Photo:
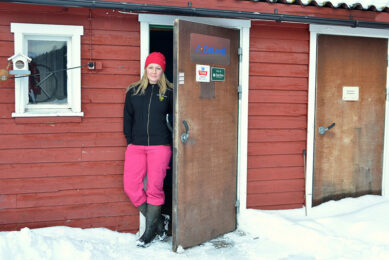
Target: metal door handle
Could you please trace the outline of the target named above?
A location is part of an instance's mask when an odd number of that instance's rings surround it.
[[[319,133],[320,135],[324,135],[326,131],[327,131],[334,127],[335,125],[335,123],[332,123],[331,125],[326,128],[322,126],[319,127]]]
[[[189,137],[189,128],[188,124],[184,119],[183,122],[185,129],[185,134],[184,132],[181,136],[181,141],[185,144],[187,141]]]

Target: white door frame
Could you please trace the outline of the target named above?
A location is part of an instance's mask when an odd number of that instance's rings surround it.
[[[239,63],[239,83],[242,91],[239,99],[238,114],[238,140],[237,163],[237,199],[239,203],[237,214],[237,222],[240,223],[239,219],[240,213],[246,210],[247,192],[247,154],[248,132],[248,102],[249,80],[249,49],[251,20],[226,19],[220,18],[195,17],[163,15],[145,14],[139,14],[138,19],[140,23],[140,67],[141,75],[143,75],[144,69],[144,65],[146,58],[149,53],[149,33],[150,25],[160,25],[173,26],[175,19],[178,19],[218,26],[237,29],[240,30],[240,42],[239,47],[242,48],[242,57]],[[140,225],[142,231],[144,220],[141,216]]]
[[[314,129],[315,125],[316,92],[316,76],[317,54],[317,36],[320,34],[346,36],[352,36],[376,38],[385,38],[389,40],[389,31],[384,29],[351,28],[351,27],[320,25],[310,25],[310,46],[309,69],[309,79],[308,102],[307,143],[306,177],[305,190],[305,194],[307,211],[309,212],[312,207],[313,174],[314,154],[314,138],[316,129]],[[389,119],[389,101],[387,97],[385,105],[385,121],[384,140],[383,157],[382,180],[382,196],[389,197],[389,175],[386,173],[389,168],[389,162],[388,158],[389,154],[389,129],[388,125]],[[386,89],[388,89],[389,78],[387,69]],[[388,47],[388,56],[389,54],[389,45]]]

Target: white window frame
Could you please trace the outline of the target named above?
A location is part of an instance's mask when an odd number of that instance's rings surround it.
[[[57,25],[19,23],[11,23],[11,32],[14,33],[14,50],[15,54],[23,54],[27,56],[27,44],[28,40],[44,40],[67,41],[67,68],[76,67],[81,66],[81,35],[83,35],[83,26]],[[15,111],[11,117],[36,117],[59,116],[81,116],[85,115],[81,111],[81,69],[73,69],[67,71],[68,78],[67,85],[68,91],[67,104],[29,104],[28,91],[28,77],[15,78]]]
[[[316,76],[317,54],[317,37],[321,34],[329,35],[350,36],[381,38],[388,39],[388,58],[389,56],[389,31],[385,29],[355,28],[339,26],[319,25],[315,25],[311,24],[309,28],[310,32],[309,84],[308,97],[308,108],[307,131],[307,147],[306,170],[305,188],[306,208],[309,215],[312,208],[313,187],[314,153],[315,114],[316,110]],[[389,164],[389,100],[387,97],[385,104],[385,121],[384,140],[383,157],[382,180],[382,196],[388,198],[389,198],[389,178],[388,174]],[[386,88],[388,91],[389,85],[389,71],[387,66],[387,73]]]

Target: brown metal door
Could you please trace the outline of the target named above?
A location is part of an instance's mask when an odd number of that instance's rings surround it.
[[[183,21],[176,20],[174,26],[174,101],[173,182],[173,250],[176,251],[179,246],[186,248],[202,243],[225,233],[235,230],[236,226],[236,176],[237,154],[238,68],[238,54],[239,32],[236,30]],[[225,81],[196,82],[196,65],[205,65],[225,69]],[[180,136],[186,131],[183,121],[187,122],[190,135],[184,144]]]
[[[387,39],[319,35],[318,40],[317,84],[316,101],[314,172],[313,201],[313,206],[332,199],[339,199],[345,197],[353,197],[368,194],[381,194],[385,103],[386,74],[387,66]],[[334,127],[322,134],[319,133],[319,126],[327,127],[334,123]]]

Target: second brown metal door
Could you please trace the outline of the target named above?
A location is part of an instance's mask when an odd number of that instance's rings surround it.
[[[357,196],[365,194],[381,194],[385,104],[385,97],[387,62],[387,40],[374,38],[319,35],[318,40],[317,87],[316,98],[315,139],[314,172],[313,206],[332,199],[338,199],[349,196]],[[327,127],[334,123],[334,127],[319,134],[319,127]]]

